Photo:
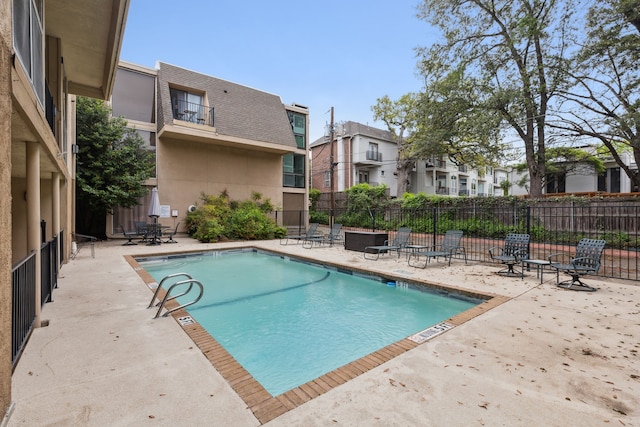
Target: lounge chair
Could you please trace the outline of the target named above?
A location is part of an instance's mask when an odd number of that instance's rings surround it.
[[[442,257],[446,260],[448,257],[448,265],[450,266],[452,257],[457,254],[463,254],[464,256],[465,264],[467,264],[467,258],[465,248],[459,244],[463,235],[463,231],[455,230],[447,230],[441,244],[432,246],[430,250],[421,251],[421,250],[410,252],[407,261],[409,266],[422,268],[426,267],[431,258],[435,258]],[[420,258],[424,255],[425,259],[423,266],[420,263]]]
[[[497,273],[508,277],[515,276],[524,277],[524,272],[522,268],[519,272],[514,269],[515,264],[521,264],[523,259],[528,259],[529,255],[529,250],[530,234],[522,234],[510,233],[506,236],[503,248],[497,247],[493,247],[489,249],[490,258],[508,266],[506,268],[497,272]]]
[[[177,234],[177,231],[180,224],[180,222],[179,221],[176,225],[175,229],[166,233],[167,238],[168,239],[163,242],[166,243],[177,243],[177,241],[172,238]]]
[[[343,242],[342,229],[342,224],[338,223],[334,223],[329,233],[325,235],[319,235],[311,236],[303,240],[303,247],[309,249],[315,244],[320,245],[327,243],[331,246],[335,243],[339,242]]]
[[[553,254],[548,257],[550,263],[550,267],[556,269],[557,277],[557,286],[571,290],[586,291],[594,292],[597,289],[581,281],[579,277],[590,274],[597,274],[600,267],[602,254],[606,243],[605,240],[599,240],[582,238],[577,246],[575,257],[571,258],[568,262],[565,262],[566,254]],[[560,271],[571,276],[573,279],[559,282],[559,275]]]
[[[303,242],[308,238],[314,236],[321,236],[317,231],[319,224],[317,223],[309,223],[309,227],[305,233],[300,235],[288,235],[279,240],[281,245],[288,245],[290,240],[295,241],[295,244],[300,244],[298,243]]]
[[[374,246],[366,246],[363,254],[365,259],[376,260],[379,258],[380,253],[387,253],[391,251],[396,251],[399,258],[401,250],[405,249],[409,242],[410,235],[412,230],[408,227],[400,227],[391,243],[387,240],[384,245]],[[371,254],[368,258],[367,254]]]
[[[133,242],[132,239],[137,237],[137,232],[133,231],[126,231],[123,225],[121,223],[120,226],[123,234],[128,240],[127,242],[122,245],[137,245],[137,243]]]

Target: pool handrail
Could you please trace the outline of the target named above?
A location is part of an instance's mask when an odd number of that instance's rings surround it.
[[[181,272],[179,273],[174,273],[166,276],[162,279],[158,285],[150,302],[147,308],[151,308],[154,304],[156,298],[165,281],[171,278],[178,277],[186,277],[191,280],[193,277],[186,273]],[[182,296],[186,294],[192,289],[192,285],[183,293],[175,296],[169,299],[170,300]],[[156,306],[160,304],[160,299],[156,305]]]
[[[176,297],[168,298],[171,292],[175,287],[188,283],[190,284],[188,290],[181,295],[188,293],[192,288],[194,283],[199,286],[200,292],[196,299],[192,301],[173,308],[166,311],[161,317],[166,317],[173,312],[194,304],[198,302],[201,298],[203,294],[204,290],[202,283],[200,281],[193,279],[186,279],[175,283],[170,287],[168,289],[164,297],[160,303],[159,307],[154,319],[158,318],[166,302],[171,299],[173,299]]]

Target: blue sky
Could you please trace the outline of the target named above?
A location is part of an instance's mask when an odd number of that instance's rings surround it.
[[[385,129],[385,124],[374,121],[371,106],[384,94],[396,99],[406,93],[420,90],[421,82],[417,75],[415,47],[431,45],[437,35],[427,23],[416,18],[418,0],[313,0],[290,2],[282,0],[244,2],[238,1],[176,0],[131,0],[121,55],[122,60],[153,68],[158,60],[278,95],[285,104],[297,103],[310,108],[310,141],[323,136],[325,124],[330,121],[329,108],[334,107],[336,121],[355,121]]]

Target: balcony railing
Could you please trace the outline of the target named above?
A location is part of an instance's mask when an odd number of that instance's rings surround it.
[[[458,171],[461,172],[465,173],[468,172],[468,167],[465,165],[459,165],[458,167]]]
[[[429,159],[425,164],[426,169],[427,168],[434,168],[432,167],[444,169],[446,168],[446,161],[438,159]]]
[[[381,153],[377,151],[368,150],[366,153],[366,159],[369,160],[380,162],[382,162],[382,153]]]
[[[447,187],[437,187],[436,190],[436,194],[446,195],[450,194],[450,189]]]
[[[209,108],[204,105],[178,100],[174,106],[173,111],[173,117],[175,120],[179,120],[197,124],[205,125],[213,127],[214,125],[214,108]]]

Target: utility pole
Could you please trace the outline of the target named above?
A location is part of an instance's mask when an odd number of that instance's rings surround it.
[[[335,165],[334,158],[334,140],[335,136],[334,121],[334,108],[332,105],[331,109],[330,124],[330,216],[329,220],[330,220],[329,226],[333,228],[334,220],[334,209],[335,205],[334,192],[334,169]]]

